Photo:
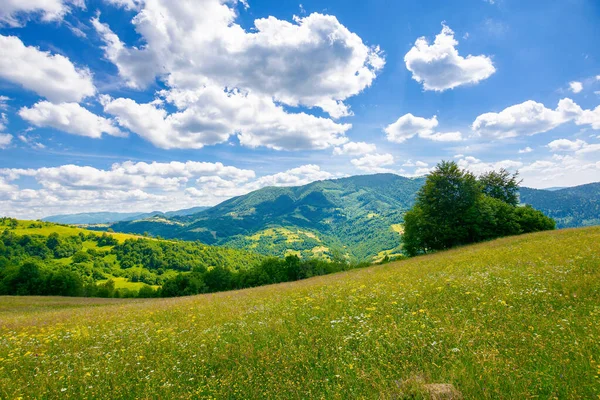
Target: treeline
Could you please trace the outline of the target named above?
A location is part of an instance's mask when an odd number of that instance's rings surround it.
[[[319,259],[302,260],[297,255],[288,255],[285,259],[275,258],[269,258],[251,269],[234,271],[220,267],[204,270],[200,268],[194,270],[190,273],[180,274],[169,280],[159,289],[152,294],[157,297],[171,297],[191,295],[241,289],[271,284],[294,281],[339,272],[371,265],[367,263],[351,264],[342,260],[332,261],[326,261]],[[143,295],[148,296],[147,290]]]
[[[406,213],[403,238],[403,247],[406,254],[412,256],[511,235],[555,229],[555,221],[530,206],[519,206],[519,187],[518,174],[511,174],[504,169],[489,172],[477,177],[473,173],[462,169],[454,162],[441,162],[428,176],[423,187],[419,190],[415,204],[411,210]]]
[[[190,272],[183,272],[165,281],[162,286],[156,289],[146,284],[137,291],[123,288],[116,289],[113,279],[99,285],[92,281],[86,281],[76,272],[63,267],[54,270],[45,268],[34,261],[26,261],[19,267],[11,266],[0,269],[0,295],[42,295],[65,296],[142,298],[159,297],[175,297],[247,288],[276,283],[294,281],[370,265],[368,263],[352,264],[343,261],[303,260],[294,255],[284,259],[270,258],[251,268],[242,270],[232,270],[221,266],[206,268],[198,265]]]
[[[60,235],[54,232],[47,236],[35,234],[18,235],[13,230],[18,227],[18,220],[4,219],[1,223],[7,228],[0,235],[0,295],[40,295],[106,297],[169,297],[245,288],[268,284],[298,280],[359,267],[367,264],[351,264],[339,255],[331,262],[313,259],[303,260],[296,256],[289,256],[284,259],[268,258],[246,251],[205,245],[195,242],[172,241],[145,239],[128,239],[121,243],[112,235],[81,232],[76,235]],[[138,290],[115,287],[115,278],[126,278],[129,282],[145,284]]]

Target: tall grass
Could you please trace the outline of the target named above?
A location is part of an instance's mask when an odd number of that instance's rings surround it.
[[[46,298],[0,298],[0,398],[158,398],[165,399],[194,398],[325,398],[330,399],[419,397],[424,383],[451,383],[468,399],[523,399],[530,398],[591,399],[600,397],[600,228],[585,228],[512,237],[394,263],[291,283],[237,291],[175,299],[147,300],[114,300]]]

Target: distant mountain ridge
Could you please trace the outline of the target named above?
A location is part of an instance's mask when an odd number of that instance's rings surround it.
[[[221,245],[250,250],[269,255],[299,254],[304,257],[349,257],[356,260],[375,260],[398,253],[404,212],[412,206],[417,192],[426,178],[407,178],[392,174],[376,174],[321,181],[298,187],[267,187],[226,201],[214,207],[195,213],[186,213],[173,216],[153,214],[144,218],[137,217],[132,220],[116,222],[110,226],[116,231],[189,240],[199,240],[210,245]],[[520,188],[521,203],[529,204],[556,219],[558,228],[594,225],[600,224],[600,182],[575,187],[551,190]]]
[[[425,178],[407,178],[392,174],[379,174],[320,181],[297,187],[267,187],[226,201],[200,213],[174,217],[167,220],[150,219],[119,222],[110,226],[116,231],[144,233],[187,240],[199,240],[208,244],[250,249],[263,254],[283,255],[292,253],[304,256],[346,257],[362,260],[393,253],[400,245],[399,225],[404,212],[412,205],[416,193],[423,183]]]
[[[520,191],[520,198],[522,203],[529,204],[543,212],[557,221],[557,227],[562,228],[579,227],[596,225],[600,225],[600,182],[567,188],[551,190],[542,190],[523,187]]]
[[[49,216],[41,219],[44,221],[56,223],[75,225],[88,225],[113,223],[123,221],[130,221],[149,218],[156,216],[173,217],[199,213],[209,208],[205,206],[197,207],[167,212],[155,211],[147,213],[134,212],[130,213],[110,212],[96,212],[58,215]]]

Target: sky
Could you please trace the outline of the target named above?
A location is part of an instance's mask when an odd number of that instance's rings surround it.
[[[392,173],[410,177],[425,175],[441,160],[452,160],[477,174],[500,167],[519,172],[525,186],[540,188],[571,186],[600,181],[600,4],[595,0],[466,0],[454,3],[443,0],[398,1],[308,0],[301,1],[225,0],[0,0],[0,214],[23,218],[39,218],[55,214],[100,211],[165,211],[208,205],[267,186],[301,185],[318,180],[361,174]]]

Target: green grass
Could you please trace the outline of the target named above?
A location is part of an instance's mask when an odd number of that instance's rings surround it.
[[[209,295],[163,300],[115,300],[43,298],[0,298],[0,398],[163,398],[239,398],[346,399],[401,398],[420,393],[425,383],[450,383],[468,399],[597,399],[600,391],[600,227],[540,233],[503,239],[423,257],[291,283]]]
[[[92,231],[72,226],[60,225],[48,222],[20,220],[19,219],[17,228],[10,230],[17,235],[36,235],[47,236],[54,232],[60,235],[70,236],[79,234],[79,233],[100,235],[105,232]],[[128,239],[140,238],[143,236],[122,233],[106,232],[108,234],[116,238],[121,243]],[[0,230],[8,227],[0,225]]]
[[[119,278],[111,277],[115,284],[115,289],[128,289],[133,291],[137,291],[142,288],[145,284],[142,282],[131,282],[126,278]],[[95,282],[98,284],[104,284],[109,280],[107,279],[103,280]],[[159,286],[155,285],[149,285],[155,289],[159,288]]]

